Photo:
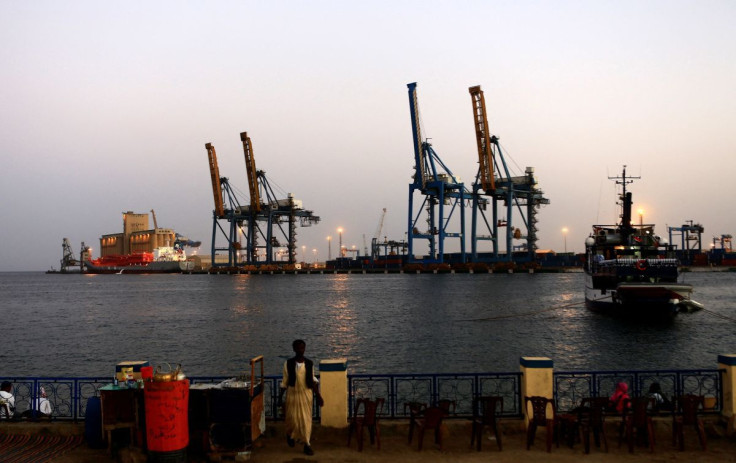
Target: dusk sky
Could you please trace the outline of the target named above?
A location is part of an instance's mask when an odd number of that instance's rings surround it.
[[[0,0],[0,152],[2,156],[0,220],[0,271],[40,271],[60,266],[62,238],[69,238],[77,256],[82,240],[99,256],[99,236],[122,231],[122,211],[156,212],[158,224],[202,242],[199,254],[210,254],[213,201],[205,142],[216,146],[221,176],[228,177],[247,205],[249,196],[239,132],[251,135],[256,162],[284,197],[290,192],[323,220],[319,225],[298,230],[298,247],[307,246],[308,261],[327,258],[327,235],[333,236],[332,255],[337,253],[337,227],[343,227],[343,245],[360,247],[374,235],[384,207],[387,211],[382,236],[401,241],[407,229],[408,188],[414,165],[407,83],[416,82],[424,133],[444,162],[470,186],[478,166],[469,86],[482,85],[492,133],[498,136],[516,176],[532,165],[549,203],[539,212],[539,249],[564,250],[562,227],[568,227],[567,250],[581,252],[591,224],[617,222],[616,185],[606,177],[620,174],[622,165],[641,179],[631,185],[636,209],[665,237],[668,228],[692,220],[705,226],[704,247],[716,236],[736,233],[736,27],[736,1],[350,1],[69,2]]]

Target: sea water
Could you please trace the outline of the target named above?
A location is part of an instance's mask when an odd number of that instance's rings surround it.
[[[553,359],[556,370],[673,369],[716,368],[717,354],[736,353],[736,272],[694,272],[685,274],[685,281],[695,287],[693,298],[706,306],[704,311],[680,315],[666,324],[625,321],[589,312],[583,305],[583,273],[450,274],[172,275],[67,275],[36,273],[0,273],[0,376],[111,376],[116,363],[126,360],[148,360],[152,365],[179,364],[188,376],[235,375],[249,371],[249,359],[263,354],[267,374],[280,374],[284,359],[292,355],[291,342],[299,337],[307,342],[307,356],[313,359],[347,358],[350,373],[405,373],[502,372],[518,371],[521,356],[544,356]]]

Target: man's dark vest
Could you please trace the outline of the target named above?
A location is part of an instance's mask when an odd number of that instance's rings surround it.
[[[293,387],[295,386],[296,378],[296,362],[295,358],[291,358],[287,360],[288,386]],[[313,362],[305,357],[306,379],[306,383],[309,389],[313,389],[314,387]]]

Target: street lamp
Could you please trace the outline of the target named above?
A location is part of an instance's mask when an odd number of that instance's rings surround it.
[[[331,236],[329,236],[327,237],[328,245],[328,261],[331,260]]]
[[[337,230],[339,235],[339,253],[340,257],[344,257],[342,243],[342,232],[343,230],[340,226]]]
[[[568,229],[567,227],[563,227],[562,230],[564,241],[564,252],[567,253],[566,240]]]

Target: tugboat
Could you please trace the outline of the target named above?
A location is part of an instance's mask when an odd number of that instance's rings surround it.
[[[622,207],[621,222],[616,225],[593,225],[592,234],[586,239],[585,288],[586,305],[590,310],[634,319],[666,319],[674,316],[681,311],[696,310],[703,307],[691,299],[693,287],[680,281],[678,260],[675,255],[674,247],[669,244],[666,239],[655,234],[654,225],[646,224],[641,220],[638,226],[632,225],[632,194],[627,191],[627,185],[640,178],[628,176],[624,165],[621,177],[608,177],[623,188],[619,197]]]

